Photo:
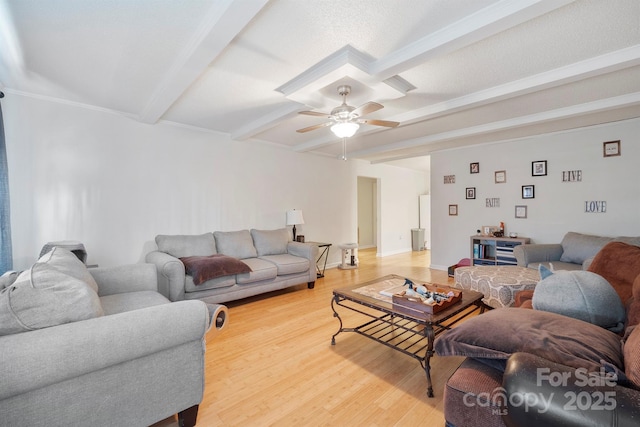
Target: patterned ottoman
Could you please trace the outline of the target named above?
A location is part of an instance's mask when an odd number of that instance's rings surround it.
[[[483,293],[485,297],[482,301],[487,305],[494,308],[513,306],[515,299],[515,295],[518,291],[525,290],[533,290],[540,279],[539,273],[536,269],[514,266],[469,266],[457,268],[454,273],[455,283],[454,287],[466,290],[471,290]]]

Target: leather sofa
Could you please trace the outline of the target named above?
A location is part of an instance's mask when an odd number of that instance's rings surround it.
[[[610,242],[597,253],[589,267],[591,271],[604,277],[618,294],[626,309],[626,328],[620,335],[586,321],[551,312],[517,307],[495,309],[467,320],[452,330],[439,336],[434,345],[438,356],[454,355],[467,357],[448,380],[444,388],[444,413],[447,427],[530,426],[637,426],[640,422],[640,327],[635,326],[640,323],[640,247],[620,242]]]
[[[89,269],[70,252],[60,248],[55,248],[37,261],[30,269],[18,274],[6,274],[0,281],[0,415],[0,426],[148,426],[177,413],[181,425],[194,426],[204,389],[204,338],[210,327],[210,307],[200,301],[187,301],[172,303],[158,292],[155,266],[147,264]]]
[[[538,269],[539,265],[543,265],[548,268],[552,267],[556,270],[586,270],[595,255],[608,243],[614,241],[620,241],[640,247],[640,237],[628,237],[624,236],[616,237],[611,237],[592,235],[574,232],[567,232],[560,243],[518,245],[514,249],[514,254],[518,266]]]
[[[290,241],[290,232],[285,228],[274,230],[260,230],[218,231],[195,235],[158,235],[155,239],[158,249],[146,254],[146,262],[154,264],[157,269],[160,291],[172,301],[199,299],[209,303],[222,303],[306,283],[309,289],[314,288],[316,277],[316,260],[318,256],[318,247],[312,244]],[[229,273],[232,269],[221,268],[221,273],[206,277],[199,283],[185,266],[186,258],[208,261],[217,257],[224,262],[234,262],[250,267],[238,273]]]

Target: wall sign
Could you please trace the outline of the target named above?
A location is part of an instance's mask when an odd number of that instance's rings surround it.
[[[585,201],[585,213],[606,213],[606,201]]]
[[[455,175],[445,175],[444,178],[444,184],[454,184],[455,182]]]
[[[500,198],[486,198],[486,207],[500,207]]]
[[[581,182],[582,180],[582,171],[580,170],[571,170],[569,171],[562,171],[562,182]]]

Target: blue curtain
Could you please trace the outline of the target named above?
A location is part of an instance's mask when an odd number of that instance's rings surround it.
[[[5,140],[2,111],[2,108],[0,104],[0,274],[13,268],[12,248],[11,237],[10,212],[8,172],[8,167]]]

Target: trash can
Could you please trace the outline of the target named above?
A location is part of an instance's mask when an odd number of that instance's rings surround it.
[[[412,229],[412,250],[415,251],[420,251],[425,250],[425,242],[424,237],[425,229],[421,228],[415,228],[417,229]]]

